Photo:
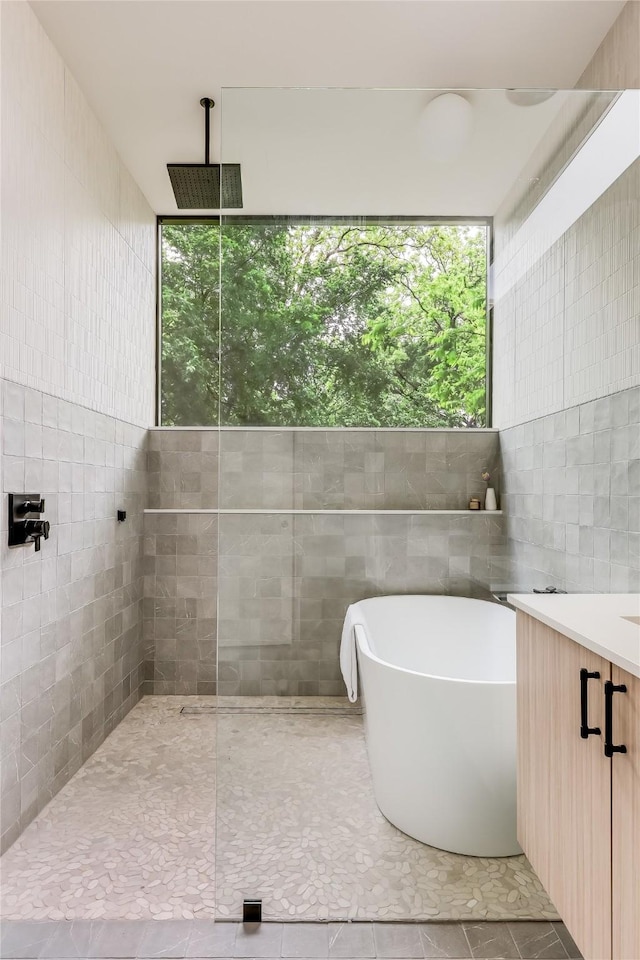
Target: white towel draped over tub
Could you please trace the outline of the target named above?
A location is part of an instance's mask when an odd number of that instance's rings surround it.
[[[354,604],[347,609],[343,627],[340,648],[340,667],[347,691],[349,702],[355,702],[358,697],[358,679],[355,626],[361,624],[361,619],[354,614]]]

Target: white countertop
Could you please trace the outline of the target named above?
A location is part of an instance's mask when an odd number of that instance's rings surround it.
[[[640,679],[640,623],[628,621],[625,617],[640,618],[640,594],[508,594],[508,601],[521,610]]]

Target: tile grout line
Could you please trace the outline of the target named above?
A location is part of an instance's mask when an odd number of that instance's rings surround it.
[[[461,923],[461,926],[463,934],[467,943],[469,953],[471,958],[475,957],[474,956],[473,951],[471,946],[464,923]]]

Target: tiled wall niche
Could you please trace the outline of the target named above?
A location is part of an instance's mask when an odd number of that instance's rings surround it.
[[[505,565],[502,517],[492,515],[420,513],[389,516],[376,510],[465,510],[471,496],[484,494],[481,472],[489,470],[500,488],[499,444],[496,431],[233,430],[157,430],[150,431],[148,459],[151,507],[162,510],[254,510],[262,513],[149,513],[145,521],[145,627],[148,693],[213,693],[236,695],[338,695],[344,692],[338,665],[338,645],[346,606],[364,597],[396,592],[487,594],[490,583],[504,581]],[[315,511],[309,514],[271,512],[290,509]],[[216,635],[220,642],[216,674]]]
[[[485,486],[480,475],[485,469],[492,472],[497,489],[500,485],[499,441],[496,430],[396,430],[235,428],[207,429],[156,428],[149,431],[149,507],[165,509],[215,508],[242,509],[465,509],[471,496],[483,497]]]
[[[79,767],[138,700],[142,685],[142,526],[146,487],[146,430],[9,381],[0,381],[3,395],[3,492],[0,525],[2,576],[2,628],[0,701],[2,705],[2,849],[6,848]],[[7,547],[7,503],[8,492],[41,493],[46,499],[44,516],[51,522],[51,534],[36,553],[33,546]],[[127,510],[126,523],[115,520],[118,507]]]

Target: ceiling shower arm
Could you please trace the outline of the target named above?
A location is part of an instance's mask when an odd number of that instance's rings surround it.
[[[210,165],[210,115],[211,109],[216,105],[212,98],[205,97],[200,100],[200,103],[205,110],[205,164]]]
[[[174,192],[177,208],[182,209],[221,209],[222,207],[238,209],[243,207],[242,194],[241,169],[238,163],[219,163],[211,162],[211,111],[215,104],[213,99],[207,97],[200,100],[200,104],[205,110],[205,163],[189,163],[167,164],[167,170]]]

